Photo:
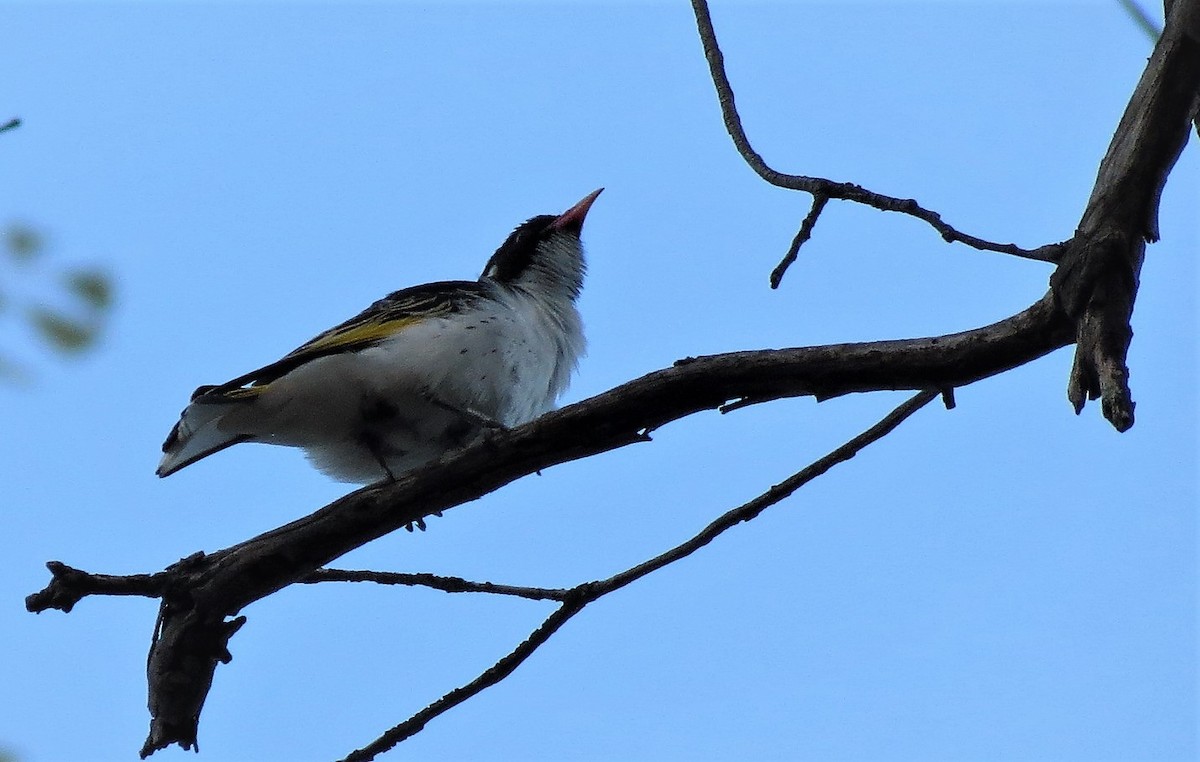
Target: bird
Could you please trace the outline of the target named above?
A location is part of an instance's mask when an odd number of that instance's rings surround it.
[[[441,281],[393,291],[351,319],[321,333],[277,361],[218,385],[199,386],[166,439],[156,474],[162,478],[232,445],[249,442],[302,448],[315,468],[338,481],[365,484],[394,480],[484,436],[489,431],[522,425],[551,410],[566,388],[587,346],[577,305],[587,267],[581,240],[584,218],[603,188],[592,192],[562,214],[536,216],[517,226],[490,258],[477,281]]]

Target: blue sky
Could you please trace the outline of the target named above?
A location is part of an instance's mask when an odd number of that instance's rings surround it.
[[[567,399],[578,400],[692,354],[948,333],[1019,312],[1045,292],[1050,266],[948,245],[913,219],[833,202],[778,292],[766,282],[807,208],[808,197],[766,186],[741,162],[724,131],[687,3],[657,3],[89,4],[5,3],[0,35],[0,117],[26,120],[0,140],[0,223],[27,222],[45,230],[55,262],[104,264],[117,278],[119,301],[103,346],[78,363],[47,358],[11,320],[0,324],[0,349],[34,364],[35,384],[0,388],[0,473],[5,531],[0,534],[0,743],[26,762],[132,759],[146,734],[144,662],[156,605],[144,599],[87,599],[71,614],[26,615],[21,600],[46,582],[46,559],[107,573],[151,572],[197,550],[216,550],[309,512],[346,492],[288,449],[239,446],[162,481],[153,475],[160,442],[192,390],[267,363],[390,290],[430,280],[474,277],[507,232],[530,215],[558,212],[603,185],[584,232],[592,267],[582,301],[591,347]],[[388,759],[1186,760],[1197,756],[1197,220],[1200,168],[1194,143],[1185,150],[1162,199],[1162,242],[1148,249],[1130,359],[1138,425],[1118,436],[1091,406],[1077,418],[1064,397],[1070,350],[959,391],[957,409],[926,408],[885,441],[696,555],[588,608],[508,680],[433,723]],[[775,3],[717,3],[712,12],[751,141],[776,169],[857,182],[879,192],[916,198],[965,232],[1031,247],[1071,236],[1109,139],[1149,53],[1149,42],[1115,3]],[[516,584],[559,586],[608,575],[662,551],[871,424],[904,396],[884,394],[699,415],[660,430],[652,443],[547,470],[434,520],[426,534],[398,533],[341,559],[340,566],[443,573]],[[328,585],[294,587],[251,607],[207,703],[199,735],[203,761],[338,759],[488,666],[542,621],[547,605],[428,591]]]

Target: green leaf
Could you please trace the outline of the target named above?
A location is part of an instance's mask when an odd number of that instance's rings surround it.
[[[80,298],[92,308],[98,311],[107,310],[113,303],[113,289],[111,281],[104,272],[79,270],[66,274],[66,283],[70,291]]]
[[[31,310],[31,319],[36,329],[47,342],[62,352],[71,353],[80,352],[95,343],[97,332],[95,328],[69,317],[45,308],[38,307]]]
[[[6,245],[11,257],[18,262],[28,262],[37,257],[41,252],[43,245],[40,235],[34,230],[26,226],[17,224],[10,227],[5,233]]]

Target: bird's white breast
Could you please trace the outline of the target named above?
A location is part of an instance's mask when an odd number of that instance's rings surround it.
[[[521,291],[497,287],[493,299],[485,299],[464,313],[452,317],[432,319],[405,330],[374,348],[365,351],[366,359],[384,366],[375,378],[413,379],[443,401],[468,408],[508,427],[527,422],[551,408],[565,388],[585,346],[579,316],[572,304],[566,304],[564,309],[544,304]]]
[[[304,447],[317,466],[334,477],[350,481],[372,481],[381,477],[381,467],[363,443],[365,431],[376,439],[394,475],[420,466],[477,436],[486,422],[512,428],[549,411],[566,387],[585,346],[580,318],[571,301],[558,305],[534,298],[520,290],[497,286],[492,295],[459,313],[411,324],[377,345],[365,349],[315,359],[273,382],[259,399],[260,413],[269,410],[270,434],[257,440]]]

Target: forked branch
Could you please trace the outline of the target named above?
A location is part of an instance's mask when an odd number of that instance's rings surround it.
[[[881,211],[902,213],[924,221],[935,229],[946,242],[959,242],[980,250],[996,252],[1044,262],[1057,262],[1062,253],[1063,243],[1048,244],[1031,250],[1011,244],[996,243],[961,232],[944,221],[938,213],[923,207],[914,199],[889,196],[873,192],[853,183],[838,182],[823,178],[783,173],[773,169],[751,145],[736,107],[734,92],[725,69],[724,58],[718,43],[706,0],[691,0],[699,34],[719,102],[724,123],[739,153],[750,167],[764,180],[773,186],[810,193],[814,198],[813,208],[801,229],[784,259],[771,275],[772,288],[777,288],[788,266],[795,260],[798,249],[809,237],[825,200],[836,199],[862,204]]]
[[[386,732],[369,745],[348,755],[342,762],[367,762],[422,730],[429,721],[499,682],[510,674],[569,620],[591,603],[699,550],[739,523],[751,521],[768,508],[782,501],[809,482],[827,472],[836,465],[850,460],[867,446],[887,435],[915,412],[939,396],[938,392],[923,391],[907,400],[874,425],[826,455],[744,504],[728,511],[687,541],[655,557],[606,579],[581,584],[567,591],[562,603],[525,641],[477,678],[454,690]]]
[[[1068,397],[1079,413],[1088,399],[1102,399],[1102,413],[1118,431],[1126,431],[1134,424],[1134,405],[1128,381],[1127,354],[1132,337],[1131,320],[1146,244],[1159,240],[1158,207],[1167,178],[1189,138],[1192,123],[1200,109],[1200,0],[1175,0],[1149,62],[1129,102],[1098,171],[1096,183],[1074,238],[1050,282],[1057,301],[1076,324],[1076,354],[1068,385]]]
[[[928,222],[948,241],[959,241],[975,248],[1060,264],[1050,281],[1058,303],[1076,323],[1077,350],[1066,393],[1078,414],[1088,399],[1102,399],[1102,413],[1120,431],[1127,431],[1134,423],[1134,405],[1128,382],[1127,351],[1133,335],[1130,323],[1146,243],[1158,240],[1157,211],[1164,184],[1190,135],[1190,125],[1200,121],[1200,0],[1178,0],[1168,3],[1167,23],[1102,162],[1092,194],[1075,235],[1070,240],[1027,250],[1011,244],[998,244],[965,234],[946,224],[937,213],[920,206],[915,200],[884,196],[851,184],[780,172],[771,168],[749,142],[736,107],[706,0],[690,0],[727,131],[747,164],[769,184],[813,194],[813,205],[787,254],[771,274],[771,286],[776,288],[803,243],[807,241],[827,198],[858,202],[880,210],[905,213]]]

